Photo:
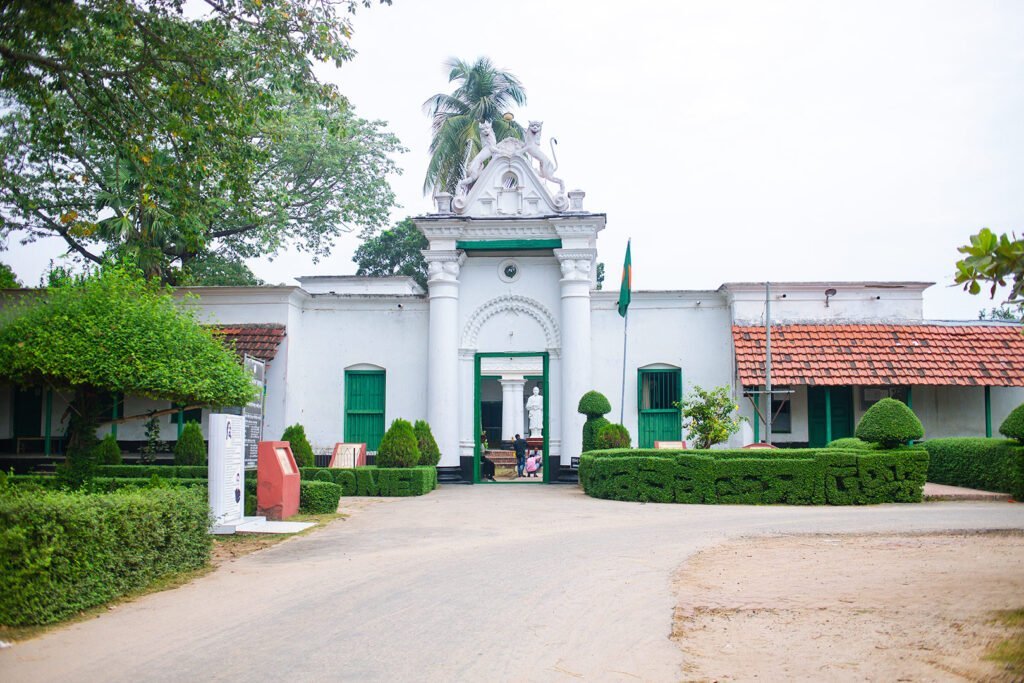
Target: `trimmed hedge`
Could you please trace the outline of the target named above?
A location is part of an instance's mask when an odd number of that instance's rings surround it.
[[[23,493],[8,488],[0,497],[0,555],[4,563],[0,578],[0,623],[12,626],[52,623],[80,611],[100,604],[142,587],[163,576],[204,566],[209,560],[211,544],[206,493],[177,488],[144,491],[127,491],[101,495],[63,492]]]
[[[1024,442],[1024,403],[1011,411],[1001,424],[998,431],[1005,436],[1011,439],[1015,439],[1019,442]]]
[[[864,441],[856,437],[846,437],[833,440],[827,444],[826,448],[835,448],[861,450],[878,450],[879,444]]]
[[[437,488],[437,471],[435,467],[421,466],[409,468],[381,468],[374,466],[368,466],[350,469],[330,468],[300,468],[301,478],[308,481],[326,481],[335,483],[341,486],[343,496],[414,496],[423,495]]]
[[[154,475],[164,478],[208,478],[208,467],[195,465],[186,466],[182,465],[108,465],[97,467],[96,475],[102,477],[131,478],[149,478]]]
[[[585,453],[580,458],[579,479],[586,493],[594,497],[618,500],[710,504],[740,504],[843,505],[891,502],[920,502],[928,468],[928,453],[923,448],[906,447],[890,451],[872,451],[832,449],[792,449],[773,451],[729,450],[614,450]]]
[[[928,451],[930,458],[928,477],[931,482],[1011,494],[1016,500],[1024,500],[1024,447],[1018,441],[979,437],[975,438],[948,438],[928,440],[919,444]]]
[[[300,499],[299,508],[300,512],[308,514],[321,514],[337,512],[340,499],[342,495],[342,487],[332,482],[316,480],[300,481]]]

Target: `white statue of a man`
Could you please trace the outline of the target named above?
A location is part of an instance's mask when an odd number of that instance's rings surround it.
[[[541,437],[543,428],[543,400],[538,387],[534,387],[532,395],[526,402],[526,408],[528,412],[530,436],[532,438]]]

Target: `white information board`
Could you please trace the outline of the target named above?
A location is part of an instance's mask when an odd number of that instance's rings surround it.
[[[244,513],[244,482],[243,459],[245,436],[244,430],[245,424],[243,416],[227,414],[210,414],[209,419],[209,437],[208,466],[209,503],[212,511],[214,527],[221,525],[234,523],[242,518]]]

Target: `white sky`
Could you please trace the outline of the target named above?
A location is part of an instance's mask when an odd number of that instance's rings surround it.
[[[627,236],[633,238],[634,289],[709,289],[727,281],[858,280],[922,280],[940,283],[926,294],[925,317],[973,319],[990,302],[949,287],[958,246],[984,225],[1000,232],[1024,230],[1024,3],[1018,1],[752,2],[585,1],[395,0],[394,5],[362,10],[354,17],[356,59],[339,71],[323,69],[323,77],[337,82],[364,118],[384,119],[410,151],[398,159],[405,173],[392,182],[402,206],[393,218],[429,212],[432,203],[421,191],[429,141],[429,121],[420,106],[432,93],[450,90],[442,61],[453,55],[471,62],[483,54],[519,77],[527,89],[528,105],[515,113],[518,121],[544,120],[544,135],[558,137],[559,176],[587,193],[585,209],[608,213],[608,227],[599,238],[600,259],[606,263],[609,288],[617,287]],[[258,276],[274,284],[300,275],[354,273],[355,236],[343,237],[332,257],[317,264],[295,252],[249,263]],[[0,254],[26,283],[35,284],[48,259],[62,250],[54,240]]]

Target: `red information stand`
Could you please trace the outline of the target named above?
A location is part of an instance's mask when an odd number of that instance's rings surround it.
[[[257,479],[257,514],[265,516],[268,520],[282,521],[298,513],[300,493],[300,474],[292,453],[289,442],[279,441],[262,441],[258,446]]]

